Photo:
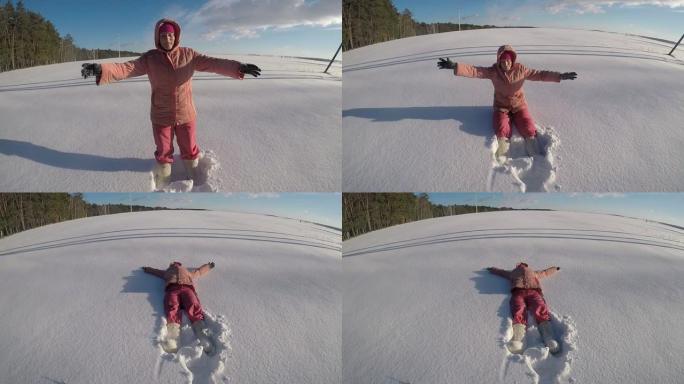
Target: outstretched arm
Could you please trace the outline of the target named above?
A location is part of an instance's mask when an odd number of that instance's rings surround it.
[[[192,278],[195,279],[206,274],[207,273],[216,266],[214,262],[210,262],[203,265],[190,273]]]
[[[144,55],[137,59],[123,63],[105,63],[101,64],[101,75],[96,80],[98,85],[102,85],[121,80],[133,77],[141,76],[147,74],[148,70],[145,57]]]
[[[461,76],[474,78],[478,78],[491,79],[494,75],[494,70],[490,67],[481,67],[473,66],[468,64],[452,62],[449,58],[440,58],[438,64],[439,69],[452,69],[455,76]]]
[[[523,66],[524,71],[526,80],[535,81],[557,82],[561,82],[561,74],[558,72],[532,69],[527,67]]]
[[[493,267],[490,267],[486,269],[491,273],[508,279],[509,279],[511,274],[511,272]]]
[[[243,79],[245,74],[249,74],[255,77],[260,76],[260,69],[256,65],[250,64],[244,64],[234,60],[215,58],[194,52],[193,64],[195,70],[199,71],[216,73],[222,75],[238,79]]]
[[[560,270],[560,267],[551,267],[541,271],[535,271],[535,275],[536,274],[538,278],[543,278],[551,276],[556,273]]]
[[[165,271],[145,266],[146,267],[142,267],[143,271],[146,273],[151,274],[160,278],[164,279]]]

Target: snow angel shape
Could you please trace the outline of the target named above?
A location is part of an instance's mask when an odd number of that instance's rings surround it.
[[[512,296],[510,300],[510,308],[513,321],[513,336],[507,345],[511,353],[523,353],[523,339],[526,331],[527,321],[527,313],[528,307],[533,313],[544,343],[552,354],[560,353],[560,346],[553,333],[550,321],[551,317],[541,289],[540,279],[550,276],[559,271],[561,267],[553,267],[540,271],[533,271],[526,263],[521,262],[511,271],[504,270],[493,267],[486,268],[490,273],[504,277],[510,280]]]
[[[502,45],[497,52],[497,62],[489,67],[480,67],[462,63],[456,63],[446,58],[440,58],[438,64],[439,69],[452,69],[456,76],[487,79],[491,80],[494,86],[494,102],[493,125],[498,145],[495,157],[507,156],[509,144],[512,133],[510,119],[512,118],[517,130],[525,139],[525,147],[528,155],[533,156],[540,153],[536,137],[536,130],[534,121],[528,110],[522,87],[525,80],[537,81],[558,82],[562,80],[574,80],[578,75],[574,72],[561,73],[550,71],[531,69],[516,61],[517,55],[511,45]]]
[[[181,31],[179,24],[170,19],[161,19],[156,24],[154,32],[155,49],[148,51],[135,60],[123,63],[86,63],[82,65],[81,75],[85,78],[95,75],[97,85],[103,85],[116,81],[147,74],[152,87],[151,106],[151,118],[156,149],[155,154],[156,162],[153,172],[157,189],[161,189],[169,183],[171,174],[171,165],[173,161],[173,139],[175,134],[184,164],[189,178],[194,180],[200,154],[200,150],[196,142],[195,129],[196,112],[192,97],[191,79],[195,70],[214,73],[242,80],[246,73],[255,77],[260,75],[260,68],[253,64],[244,64],[237,61],[210,57],[199,53],[190,48],[179,46]]]
[[[182,315],[183,308],[192,325],[192,329],[206,353],[210,355],[215,351],[215,344],[211,332],[204,322],[204,313],[195,289],[193,280],[209,272],[216,265],[212,262],[205,264],[191,272],[179,262],[173,261],[165,271],[149,267],[142,267],[143,271],[164,279],[166,284],[165,288],[164,307],[167,323],[167,334],[162,343],[162,348],[169,353],[178,352]]]

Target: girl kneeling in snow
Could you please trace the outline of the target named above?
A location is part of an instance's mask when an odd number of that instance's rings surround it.
[[[166,352],[173,353],[177,352],[182,316],[183,308],[192,325],[193,330],[206,354],[213,354],[214,347],[211,332],[204,322],[204,313],[195,289],[193,280],[209,272],[216,265],[212,262],[205,264],[191,272],[179,262],[172,262],[166,270],[161,270],[143,266],[143,271],[161,278],[165,280],[165,287],[164,308],[167,321],[167,336],[162,343],[162,347]]]
[[[543,340],[551,353],[556,355],[560,350],[560,345],[555,339],[550,322],[550,315],[542,291],[539,279],[550,276],[559,271],[561,267],[552,267],[542,271],[535,271],[529,268],[526,263],[520,262],[511,272],[493,267],[486,268],[491,273],[510,279],[512,296],[510,300],[510,308],[513,320],[513,336],[508,345],[509,350],[513,353],[521,353],[523,349],[523,339],[525,334],[527,321],[527,311],[528,307],[533,313]]]
[[[494,86],[494,108],[493,123],[498,145],[496,157],[507,156],[510,139],[512,132],[510,124],[511,116],[518,131],[525,139],[525,147],[528,155],[532,156],[539,153],[537,141],[535,124],[528,110],[522,87],[525,80],[537,81],[558,82],[562,80],[574,80],[577,76],[576,72],[562,73],[547,71],[542,71],[528,68],[522,64],[516,62],[516,53],[510,45],[503,45],[498,50],[496,63],[489,67],[479,67],[461,63],[455,63],[447,59],[440,58],[438,64],[439,69],[453,69],[456,76],[490,79]]]
[[[197,52],[190,48],[179,46],[181,30],[179,25],[171,19],[162,19],[155,24],[154,37],[156,49],[146,52],[138,59],[124,63],[83,63],[81,73],[84,78],[95,75],[97,84],[102,85],[115,81],[147,74],[152,88],[151,115],[153,134],[156,146],[155,157],[157,162],[153,170],[156,189],[161,189],[169,183],[173,158],[173,138],[175,134],[189,178],[194,179],[200,153],[195,136],[195,126],[196,112],[192,98],[191,79],[195,70],[214,73],[243,80],[245,73],[256,77],[260,75],[260,69],[254,64],[243,64],[237,61],[208,57]]]

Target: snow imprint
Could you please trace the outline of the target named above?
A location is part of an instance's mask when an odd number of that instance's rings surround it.
[[[217,176],[220,165],[217,155],[211,150],[206,150],[200,154],[195,179],[190,179],[186,170],[182,159],[178,156],[174,156],[174,163],[172,164],[171,181],[168,185],[160,189],[156,185],[154,181],[154,176],[151,170],[149,175],[150,181],[150,190],[158,192],[216,192],[220,190],[221,183]]]
[[[560,144],[560,140],[553,127],[536,125],[538,145],[541,153],[532,157],[528,156],[526,152],[524,139],[516,134],[511,138],[508,158],[497,159],[495,155],[498,145],[495,138],[491,138],[489,148],[492,154],[492,165],[488,177],[487,191],[498,190],[497,185],[503,183],[512,185],[520,192],[541,192],[560,191],[561,187],[556,181],[556,175],[558,166],[556,153]]]
[[[524,339],[525,348],[522,354],[513,354],[506,347],[507,342],[512,338],[512,321],[508,317],[505,334],[500,340],[501,347],[505,353],[500,372],[500,383],[519,383],[528,382],[532,384],[553,384],[572,383],[576,381],[570,376],[571,370],[577,347],[577,332],[575,324],[570,316],[561,316],[551,312],[551,322],[556,338],[560,343],[561,351],[556,355],[552,355],[544,344],[536,324],[529,324]]]
[[[199,345],[199,341],[194,334],[190,325],[186,322],[181,326],[180,347],[176,354],[166,353],[160,345],[166,336],[166,319],[163,320],[156,340],[160,355],[157,364],[156,378],[159,378],[166,362],[174,364],[179,364],[182,369],[182,373],[186,376],[188,384],[222,383],[231,380],[222,374],[232,349],[230,344],[231,330],[229,325],[223,315],[215,316],[205,311],[205,323],[212,332],[216,347],[215,353],[210,356],[203,353],[203,348]]]

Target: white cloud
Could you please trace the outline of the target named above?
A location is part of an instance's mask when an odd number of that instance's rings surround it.
[[[551,0],[545,7],[546,10],[554,14],[566,11],[573,11],[578,14],[593,13],[605,13],[605,8],[614,6],[629,7],[633,7],[646,5],[663,7],[678,8],[684,7],[684,0]]]
[[[279,198],[280,196],[279,194],[275,193],[248,193],[247,196],[250,199],[266,198],[270,199],[275,198]]]
[[[341,0],[209,0],[197,10],[183,15],[182,19],[194,30],[198,30],[203,38],[211,40],[221,36],[227,35],[234,39],[251,38],[257,37],[266,30],[280,30],[303,26],[325,27],[340,26],[342,21]]]

